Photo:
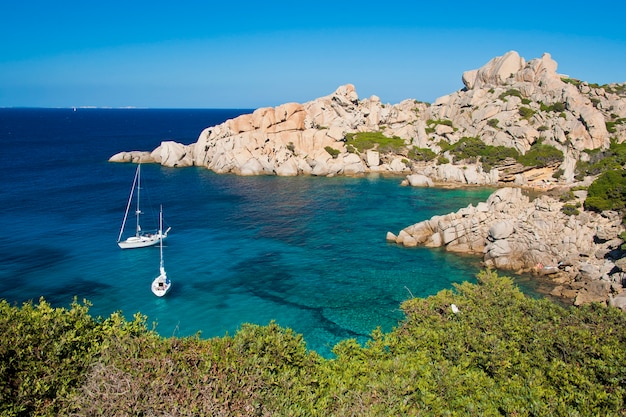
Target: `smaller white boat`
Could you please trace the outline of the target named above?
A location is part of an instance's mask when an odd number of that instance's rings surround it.
[[[160,233],[162,229],[162,207],[160,211],[160,216],[159,235],[161,236],[159,240],[160,250],[160,263],[159,270],[160,274],[154,279],[151,285],[151,290],[156,296],[161,297],[165,295],[170,289],[172,283],[168,277],[164,267],[163,254],[163,235]]]

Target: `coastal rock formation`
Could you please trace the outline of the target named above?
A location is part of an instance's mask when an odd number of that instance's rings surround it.
[[[622,284],[626,276],[623,271],[623,252],[620,248],[623,241],[617,237],[623,230],[621,216],[615,212],[594,213],[584,211],[578,215],[566,215],[561,210],[563,203],[548,195],[543,195],[532,200],[519,188],[503,188],[496,191],[484,202],[464,208],[454,213],[434,217],[404,228],[397,234],[387,232],[387,240],[405,246],[445,247],[448,251],[478,255],[482,257],[485,266],[519,273],[528,272],[550,276],[554,283],[553,295],[570,299],[577,305],[594,301],[617,304],[623,291]]]
[[[345,175],[359,175],[370,172],[424,175],[439,183],[499,185],[504,184],[526,185],[545,184],[557,170],[561,173],[558,180],[566,184],[574,182],[575,161],[589,159],[586,150],[607,149],[611,136],[620,143],[626,139],[626,97],[620,85],[598,86],[571,79],[556,72],[557,64],[548,53],[527,62],[516,52],[512,51],[492,59],[481,68],[465,72],[462,77],[465,88],[440,98],[432,105],[408,99],[394,105],[384,104],[375,96],[360,100],[353,85],[340,86],[334,93],[303,104],[289,103],[272,108],[261,108],[202,131],[196,143],[188,145],[164,142],[152,152],[122,152],[111,157],[111,162],[156,162],[168,167],[203,166],[218,173],[233,173],[241,175],[317,175],[322,176]],[[453,144],[468,136],[478,138],[487,145],[511,147],[524,155],[538,140],[563,152],[564,158],[560,165],[548,167],[543,172],[514,165],[500,165],[484,170],[480,161],[456,160],[440,148],[441,141]],[[398,137],[404,140],[405,150],[399,153],[376,148],[357,153],[346,145],[346,134],[360,132],[379,132],[388,137]],[[445,157],[450,162],[434,159],[429,162],[419,162],[410,158],[409,151],[414,147],[428,149]],[[611,134],[606,128],[612,123]]]
[[[353,85],[340,86],[333,94],[304,104],[289,103],[273,108],[261,108],[202,131],[196,143],[186,145],[164,142],[152,152],[121,152],[111,157],[110,162],[155,162],[169,167],[203,166],[218,173],[234,173],[240,175],[278,175],[282,176],[305,175],[357,175],[372,171],[401,173],[407,171],[406,165],[395,161],[398,157],[382,160],[380,153],[375,150],[371,150],[361,155],[347,151],[344,141],[347,133],[378,131],[382,123],[392,126],[405,125],[414,118],[414,103],[411,99],[387,109],[375,95],[369,99],[359,100]],[[328,148],[337,151],[336,155],[329,154]]]

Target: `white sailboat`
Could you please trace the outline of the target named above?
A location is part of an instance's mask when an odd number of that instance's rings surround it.
[[[140,225],[140,216],[142,213],[140,206],[141,174],[141,164],[138,164],[123,220],[117,242],[119,247],[123,249],[141,248],[156,245],[161,239],[165,239],[168,233],[171,228],[169,228],[163,233],[161,228],[155,233],[143,232]],[[136,221],[135,235],[131,236],[124,240],[122,238],[135,191],[136,188],[136,207],[135,211]]]
[[[167,276],[164,266],[163,255],[163,237],[159,238],[160,250],[160,263],[159,270],[160,274],[154,279],[151,285],[151,289],[154,294],[159,297],[163,296],[168,292],[171,287],[172,283]],[[162,207],[160,213],[160,220],[159,233],[162,229]]]

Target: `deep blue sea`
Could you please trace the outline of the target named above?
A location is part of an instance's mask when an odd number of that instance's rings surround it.
[[[387,230],[396,233],[410,224],[485,200],[493,189],[448,190],[401,187],[399,177],[368,176],[364,178],[272,177],[242,177],[216,174],[202,168],[167,168],[149,164],[142,166],[144,211],[156,219],[159,205],[163,204],[165,223],[172,228],[164,248],[165,267],[174,285],[166,297],[157,299],[150,291],[151,280],[158,275],[159,247],[121,251],[116,243],[136,166],[106,162],[114,153],[130,150],[152,150],[165,140],[193,143],[203,129],[251,110],[44,109],[0,109],[0,165],[2,169],[0,199],[0,297],[15,305],[42,297],[55,306],[68,307],[75,297],[92,302],[91,315],[104,317],[121,310],[128,319],[140,311],[163,337],[200,334],[204,338],[234,334],[243,322],[265,325],[272,320],[303,335],[308,347],[327,357],[336,343],[350,337],[363,342],[377,326],[388,332],[403,318],[398,305],[411,296],[425,297],[463,281],[474,281],[479,267],[478,259],[424,248],[404,248],[385,242]],[[521,282],[531,294],[530,282]]]

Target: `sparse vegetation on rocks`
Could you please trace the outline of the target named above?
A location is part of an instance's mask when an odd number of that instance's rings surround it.
[[[360,152],[363,152],[370,149],[375,149],[382,153],[387,152],[399,152],[406,147],[404,140],[397,136],[388,137],[379,132],[364,132],[360,133],[350,133],[346,135],[346,142],[347,146],[352,146]]]
[[[408,156],[411,160],[428,162],[436,158],[437,154],[429,148],[423,148],[413,147],[408,151]]]
[[[550,145],[543,144],[542,141],[538,141],[532,145],[529,151],[517,158],[519,162],[526,166],[543,167],[560,164],[564,158],[563,152]]]
[[[340,153],[340,151],[329,146],[327,146],[324,148],[333,158],[337,158],[337,157]]]

